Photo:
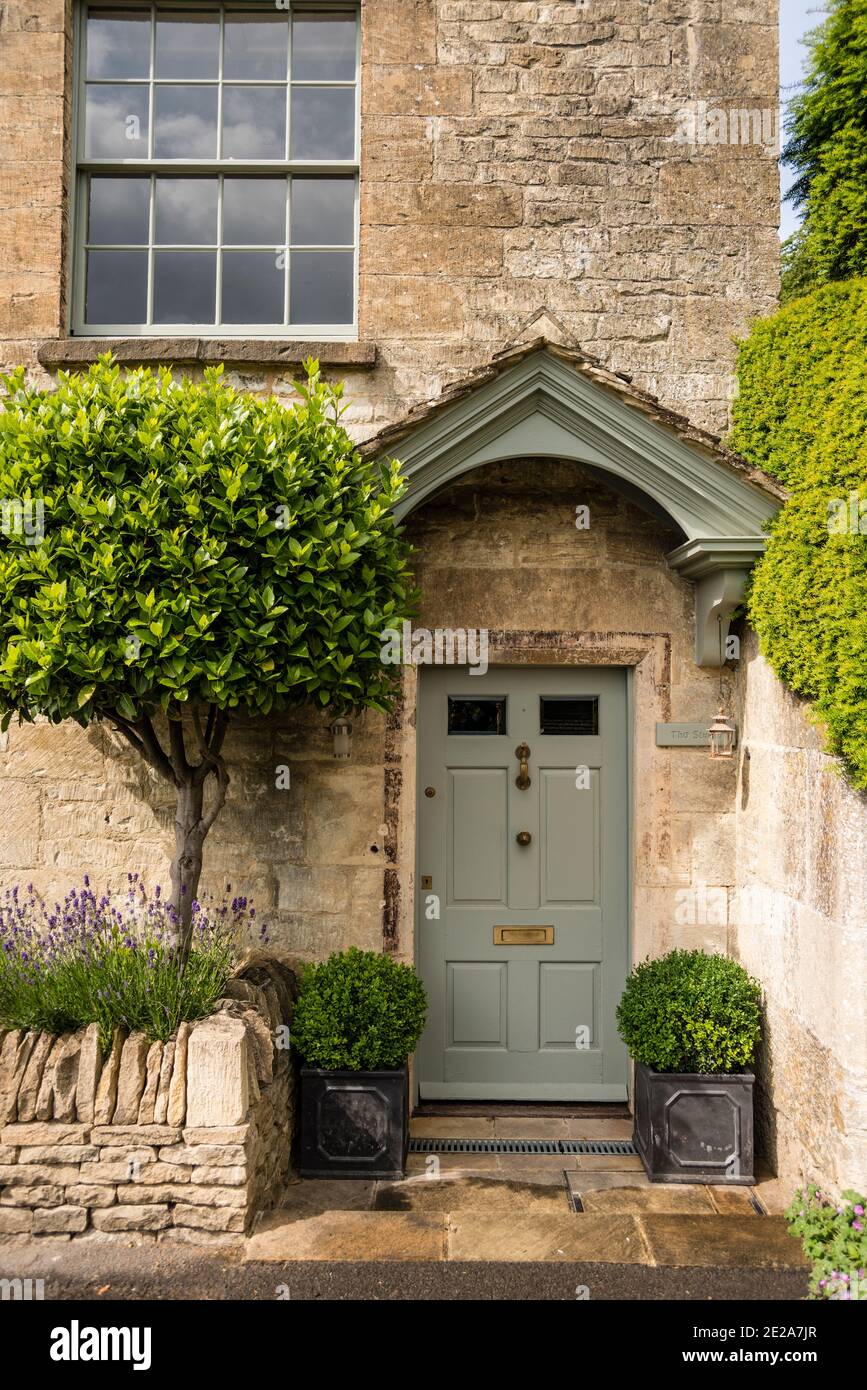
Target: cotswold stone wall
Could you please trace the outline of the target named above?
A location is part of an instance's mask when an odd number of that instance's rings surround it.
[[[0,1242],[45,1237],[67,1239],[76,1236],[231,1244],[250,1228],[257,1212],[279,1201],[288,1178],[294,1125],[295,1081],[286,1025],[291,1015],[293,977],[262,960],[241,978],[231,980],[214,1016],[182,1027],[170,1041],[149,1043],[144,1034],[117,1030],[105,1058],[100,1053],[97,1025],[61,1037],[14,1030],[0,1036]]]
[[[694,666],[694,588],[668,567],[664,556],[680,539],[665,523],[615,491],[594,470],[554,460],[524,459],[471,473],[414,513],[408,524],[422,593],[421,626],[486,628],[517,633],[524,646],[496,659],[519,662],[636,665],[634,912],[636,957],[682,944],[725,948],[726,920],[681,911],[680,892],[701,881],[726,893],[734,883],[734,806],[736,765],[710,763],[705,750],[655,748],[655,721],[711,719],[718,704],[718,675]],[[413,957],[415,849],[415,672],[406,673],[404,707],[388,720],[368,713],[357,727],[350,763],[335,762],[325,718],[305,710],[260,721],[233,719],[224,749],[231,779],[226,806],[206,842],[204,888],[219,893],[226,883],[253,897],[277,947],[304,957],[321,957],[352,944]],[[121,889],[133,867],[151,884],[164,881],[174,833],[171,789],[148,772],[110,731],[36,725],[10,728],[6,753],[0,753],[0,798],[16,810],[0,840],[0,883],[31,882],[51,900],[87,871],[105,889]],[[590,529],[576,530],[576,507],[589,506]],[[290,786],[278,785],[278,768],[289,767]],[[561,633],[560,645],[537,634]]]
[[[353,427],[365,435],[491,358],[542,305],[558,317],[570,339],[708,428],[725,428],[732,391],[733,341],[755,315],[773,309],[778,281],[778,180],[773,147],[762,144],[761,123],[778,109],[777,0],[560,0],[363,0],[362,11],[360,338],[378,348],[377,369],[348,375]],[[0,15],[0,363],[35,362],[38,342],[66,334],[72,57],[71,0],[5,0]],[[255,352],[242,351],[246,379],[257,389],[288,393],[292,373],[255,367]],[[724,114],[726,139],[703,115],[702,110]]]
[[[750,634],[744,649],[740,688],[741,751],[736,804],[736,889],[730,904],[729,948],[764,985],[767,1037],[758,1066],[757,1120],[759,1144],[782,1179],[792,1187],[810,1180],[837,1189],[867,1185],[867,849],[867,797],[848,787],[835,760],[824,754],[821,731],[809,722],[807,706],[783,687],[758,652],[755,637]]]

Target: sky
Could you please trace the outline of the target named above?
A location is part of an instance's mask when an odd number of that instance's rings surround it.
[[[803,77],[803,67],[806,51],[801,41],[806,32],[818,26],[824,18],[825,8],[821,0],[780,0],[780,50],[781,92],[784,120],[786,103],[796,91]],[[800,216],[789,202],[782,203],[780,236],[784,239],[795,230],[800,220]],[[794,176],[792,171],[783,166],[781,170],[781,180],[783,192],[791,185]]]

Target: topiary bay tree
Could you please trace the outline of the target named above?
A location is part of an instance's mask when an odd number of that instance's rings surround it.
[[[392,514],[403,487],[398,465],[363,460],[342,424],[341,388],[325,384],[312,360],[293,408],[232,389],[219,368],[206,370],[203,382],[173,379],[168,369],[121,371],[108,355],[84,373],[59,374],[56,390],[28,387],[22,369],[7,378],[0,416],[0,496],[4,505],[0,550],[0,715],[5,729],[13,718],[113,724],[145,762],[176,789],[175,850],[171,865],[172,901],[178,917],[181,959],[188,950],[192,905],[200,881],[204,841],[226,799],[229,777],[222,750],[230,718],[238,710],[264,716],[306,700],[340,714],[352,708],[389,708],[396,668],[382,664],[379,633],[409,612],[408,549]]]

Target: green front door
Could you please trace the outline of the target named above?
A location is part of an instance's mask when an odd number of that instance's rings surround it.
[[[627,828],[627,701],[625,672],[611,669],[492,668],[482,677],[463,669],[435,667],[420,672],[417,921],[419,965],[430,999],[429,1021],[416,1058],[422,1099],[625,1100],[628,1056],[616,1032],[615,1009],[627,972],[628,833]]]

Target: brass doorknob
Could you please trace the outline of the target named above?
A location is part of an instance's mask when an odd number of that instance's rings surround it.
[[[516,837],[517,843],[523,847],[530,845],[532,837],[530,832],[526,831],[522,831],[517,833]]]

